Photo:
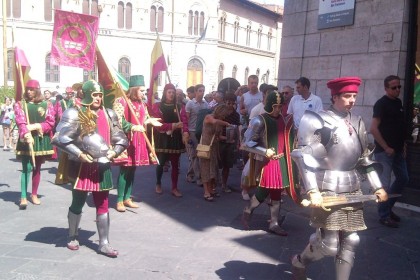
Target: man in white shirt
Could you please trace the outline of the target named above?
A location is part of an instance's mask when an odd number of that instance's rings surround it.
[[[322,110],[323,106],[321,98],[313,94],[309,90],[310,86],[310,82],[308,78],[304,77],[300,77],[296,82],[296,90],[298,93],[298,95],[293,96],[290,101],[288,109],[286,114],[293,114],[294,124],[296,129],[298,129],[300,121],[305,111],[308,110],[318,112]]]

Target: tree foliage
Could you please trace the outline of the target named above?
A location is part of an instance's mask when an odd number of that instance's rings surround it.
[[[0,103],[4,103],[5,97],[7,97],[14,98],[15,94],[14,89],[14,87],[5,86],[7,87],[1,86],[0,89]]]

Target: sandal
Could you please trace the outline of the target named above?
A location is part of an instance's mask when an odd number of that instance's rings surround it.
[[[163,193],[162,189],[160,185],[156,185],[155,192],[158,194],[162,194]]]
[[[205,194],[204,199],[209,202],[213,202],[214,201],[214,197],[212,195],[208,195],[206,196]]]

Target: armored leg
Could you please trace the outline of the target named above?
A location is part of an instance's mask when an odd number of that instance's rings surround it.
[[[255,195],[251,198],[251,199],[248,206],[247,205],[243,211],[242,220],[243,224],[246,229],[249,229],[249,222],[253,211],[260,205],[260,200],[259,202]]]
[[[110,222],[109,213],[104,213],[106,214],[98,214],[97,217],[97,226],[99,238],[99,245],[98,252],[105,255],[109,257],[117,257],[118,253],[118,251],[112,248],[110,244],[109,243],[109,230]]]
[[[281,202],[276,200],[277,201],[272,200],[271,203],[270,209],[271,219],[269,226],[269,231],[271,231],[271,232],[281,236],[286,236],[289,234],[284,230],[282,229],[278,223],[279,216],[281,204]]]
[[[334,256],[337,254],[338,238],[338,231],[332,231],[318,228],[316,232],[311,235],[309,244],[300,255],[295,255],[292,260],[292,271],[293,275],[296,280],[306,279],[306,266],[313,262],[317,261],[321,259],[325,256]]]
[[[340,239],[340,243],[335,262],[336,270],[336,280],[348,280],[352,269],[355,257],[355,251],[360,242],[360,238],[356,232],[343,232],[342,238]]]
[[[68,239],[67,248],[71,250],[77,250],[79,249],[79,245],[78,236],[79,226],[82,214],[75,214],[69,210],[68,213],[69,233]]]

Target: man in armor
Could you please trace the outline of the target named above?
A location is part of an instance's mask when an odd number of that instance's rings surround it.
[[[79,250],[78,231],[83,207],[86,201],[88,192],[92,192],[97,214],[96,220],[99,237],[99,245],[98,252],[109,257],[116,257],[119,252],[110,246],[108,238],[110,221],[108,210],[108,198],[109,192],[113,187],[110,161],[124,151],[128,145],[127,137],[121,129],[117,116],[113,110],[102,107],[103,88],[95,81],[89,80],[83,84],[82,88],[84,96],[81,102],[81,107],[77,106],[67,109],[63,114],[57,128],[57,132],[52,142],[69,155],[69,177],[74,183],[72,194],[72,203],[68,211],[69,233],[69,240],[67,247],[71,250]]]
[[[363,216],[363,202],[357,202],[349,204],[331,206],[329,210],[323,206],[323,201],[332,196],[343,195],[356,197],[361,195],[359,172],[367,178],[378,201],[386,201],[388,197],[382,186],[375,168],[377,164],[368,159],[372,151],[368,148],[367,135],[362,117],[352,115],[350,111],[354,105],[361,80],[357,77],[344,77],[331,80],[327,84],[332,96],[332,104],[327,110],[318,112],[306,111],[301,120],[298,133],[298,149],[293,150],[292,156],[300,172],[303,184],[303,191],[309,195],[312,210],[310,223],[317,231],[311,235],[309,243],[302,253],[292,258],[292,271],[295,279],[306,279],[306,266],[313,262],[321,259],[325,256],[335,256],[336,279],[348,279],[354,262],[356,248],[359,243],[358,231],[366,229]]]
[[[294,133],[293,119],[291,115],[284,117],[281,113],[281,108],[285,98],[275,90],[270,90],[267,95],[264,108],[266,112],[252,119],[249,127],[245,133],[245,141],[241,148],[251,153],[250,160],[250,175],[254,178],[259,178],[258,186],[254,195],[250,200],[249,205],[244,209],[242,218],[245,228],[249,228],[249,223],[252,212],[270,195],[271,201],[270,210],[271,218],[269,226],[269,231],[281,236],[287,236],[287,232],[280,227],[278,221],[281,203],[281,194],[283,189],[293,184],[293,176],[291,176],[291,166],[292,160],[290,154],[291,148],[293,143]]]

